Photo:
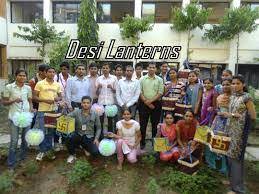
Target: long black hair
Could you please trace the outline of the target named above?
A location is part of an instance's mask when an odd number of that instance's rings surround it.
[[[248,92],[248,89],[246,85],[244,76],[240,74],[233,76],[232,81],[235,79],[239,80],[241,83],[245,84],[244,88],[243,89],[244,92]]]

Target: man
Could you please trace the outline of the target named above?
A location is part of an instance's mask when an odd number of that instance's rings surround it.
[[[85,66],[82,64],[80,64],[76,66],[76,70],[75,75],[74,77],[68,79],[67,83],[66,92],[66,99],[70,110],[77,108],[81,108],[81,98],[84,96],[90,96],[90,86],[89,81],[87,77],[85,77],[85,71],[86,73]]]
[[[160,70],[161,68],[161,74],[160,72],[159,77],[161,77],[163,80],[164,84],[168,81],[170,80],[169,76],[167,72],[168,72],[168,63],[164,61],[164,62],[161,63],[161,65]]]
[[[97,77],[98,79],[98,71],[97,64],[95,63],[91,63],[89,66],[89,75],[87,77],[89,81],[91,94],[90,93],[90,97],[91,97],[93,102],[91,103],[97,103],[98,99],[97,93],[96,95],[97,89],[95,84],[96,82]]]
[[[102,67],[102,71],[103,75],[99,76],[96,81],[96,85],[98,98],[98,103],[105,106],[108,105],[114,105],[115,103],[115,94],[116,90],[117,80],[116,76],[111,75],[110,72],[110,66],[108,63],[104,63]],[[108,130],[112,132],[115,132],[115,124],[116,126],[115,120],[116,116],[114,117],[108,117]],[[104,115],[100,117],[100,118],[102,129],[103,131]]]
[[[61,72],[55,76],[54,80],[58,82],[59,83],[60,83],[62,91],[62,97],[65,98],[65,92],[67,84],[68,77],[69,78],[72,76],[69,73],[70,67],[69,63],[66,61],[65,61],[60,64],[60,68]]]
[[[45,137],[43,141],[39,146],[40,147],[40,151],[36,158],[36,160],[41,161],[45,155],[46,152],[52,149],[53,140],[54,136],[54,131],[53,129],[49,129],[44,127],[44,113],[53,112],[57,110],[57,102],[61,100],[61,87],[59,83],[55,81],[54,80],[55,73],[55,69],[49,66],[46,70],[46,78],[36,84],[33,96],[34,100],[38,101],[39,102],[39,106],[37,116],[39,127],[41,129],[44,131]],[[51,158],[55,159],[55,155]]]
[[[29,85],[31,88],[32,92],[33,92],[36,85],[38,81],[44,80],[46,77],[46,70],[48,67],[48,65],[44,64],[40,64],[38,67],[38,71],[35,77],[30,80],[29,81]],[[33,99],[33,108],[37,110],[38,108],[38,102],[35,102]]]
[[[24,84],[27,78],[27,73],[26,71],[22,69],[18,69],[15,73],[16,79],[16,81],[12,83],[7,85],[5,91],[4,89],[3,103],[4,105],[8,105],[9,107],[8,120],[9,118],[10,135],[11,139],[10,144],[8,157],[7,162],[10,169],[12,171],[15,167],[17,159],[16,157],[17,147],[19,138],[19,134],[21,131],[21,145],[19,159],[22,160],[25,158],[27,148],[27,144],[25,140],[25,134],[29,127],[25,128],[22,128],[15,126],[13,121],[12,120],[13,115],[17,112],[32,112],[33,108],[32,103],[32,92],[30,87]]]
[[[66,144],[69,154],[70,154],[67,160],[68,163],[73,163],[76,158],[75,155],[75,148],[81,146],[88,152],[94,156],[98,154],[98,150],[99,140],[101,132],[101,126],[99,117],[94,112],[90,111],[91,107],[92,99],[88,96],[84,96],[81,101],[81,105],[82,109],[77,109],[67,115],[74,118],[75,118],[75,128],[76,130],[72,137],[67,139]],[[96,133],[95,131],[95,127],[97,128]]]
[[[121,113],[122,107],[126,107],[129,108],[132,114],[132,118],[135,119],[137,103],[140,95],[140,85],[138,80],[134,79],[132,79],[133,71],[133,67],[129,65],[126,68],[126,78],[120,79],[117,85],[116,92],[116,97],[119,107],[119,121],[121,118]]]
[[[135,79],[139,80],[142,76],[142,74],[143,68],[141,63],[137,63],[135,66],[135,76],[134,74]]]
[[[141,92],[140,97],[141,100],[139,109],[141,132],[142,136],[141,143],[141,149],[145,148],[145,144],[146,130],[149,119],[150,116],[151,118],[152,130],[152,137],[155,137],[157,130],[157,125],[158,125],[161,113],[161,103],[160,99],[163,94],[164,90],[163,79],[158,76],[156,76],[156,65],[154,62],[150,62],[148,66],[148,74],[144,76],[140,79]]]
[[[119,64],[115,66],[115,76],[116,76],[118,81],[123,78],[123,67]]]
[[[199,84],[203,84],[203,80],[201,79],[200,78],[200,69],[197,67],[192,70],[195,71],[197,73],[198,81]]]

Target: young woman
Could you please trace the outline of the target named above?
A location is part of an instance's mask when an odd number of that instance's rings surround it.
[[[194,114],[192,110],[188,110],[185,112],[184,119],[177,122],[176,127],[177,136],[177,140],[179,147],[180,155],[183,156],[185,155],[188,147],[191,143],[191,148],[193,151],[197,149],[198,148],[198,144],[197,143],[192,141],[194,137],[198,124],[199,124],[197,120],[195,119]],[[196,157],[200,155],[199,153],[196,154]]]
[[[202,85],[198,83],[198,76],[196,72],[195,71],[191,71],[188,76],[188,84],[186,90],[187,103],[192,105],[192,109],[194,113],[195,117],[196,116],[198,115],[201,103],[202,95]]]
[[[178,159],[180,155],[178,149],[176,145],[177,145],[176,124],[173,124],[174,119],[172,113],[169,113],[169,112],[165,114],[165,123],[160,124],[158,125],[158,129],[156,137],[162,137],[167,138],[169,142],[170,148],[168,151],[160,152],[160,159],[163,161],[169,161],[176,162]]]
[[[233,75],[232,71],[227,69],[222,72],[221,80],[230,79],[232,79]],[[221,94],[223,91],[222,84],[219,84],[215,86],[215,89],[218,94]]]
[[[244,184],[244,179],[243,181],[244,176],[243,172],[244,168],[244,156],[248,135],[249,129],[254,128],[255,124],[256,114],[254,104],[250,96],[246,91],[244,78],[241,74],[233,77],[232,82],[232,90],[233,94],[230,98],[229,108],[228,112],[223,113],[224,117],[228,117],[228,121],[226,127],[226,131],[227,135],[231,137],[230,147],[227,153],[228,159],[230,182],[232,192],[241,193],[245,193]]]
[[[163,104],[165,104],[167,110],[164,110],[161,112],[163,113],[161,118],[161,122],[162,120],[166,111],[168,111],[168,108],[172,110],[173,116],[174,114],[173,109],[176,107],[172,106],[171,105],[166,103],[166,101],[163,101],[164,99],[167,100],[168,100],[168,98],[177,102],[181,102],[183,101],[183,97],[185,94],[185,85],[184,83],[179,81],[178,78],[178,74],[177,69],[173,68],[171,68],[168,72],[171,81],[166,82],[165,85],[165,90],[163,98],[162,98]],[[176,122],[178,119],[179,118],[176,118]]]
[[[223,116],[224,113],[229,111],[228,110],[231,93],[231,86],[232,80],[230,79],[226,79],[221,82],[223,91],[223,94],[219,95],[217,98],[217,103],[216,101],[218,111],[213,122],[211,126],[212,131],[213,129],[214,134],[225,134],[226,130],[225,131],[227,120],[227,118]],[[206,161],[211,168],[216,169],[216,159],[219,160],[220,158],[221,162],[221,167],[219,171],[225,174],[227,173],[227,165],[226,156],[213,153],[214,152],[207,151],[205,155]]]
[[[202,104],[200,121],[201,125],[210,125],[212,122],[214,118],[214,116],[213,112],[216,108],[216,102],[217,94],[214,89],[213,82],[214,81],[210,78],[207,78],[203,80],[204,86],[204,91],[202,97]]]
[[[139,123],[134,120],[131,119],[131,113],[129,109],[124,109],[123,111],[122,109],[122,114],[123,120],[118,121],[116,124],[117,131],[117,135],[112,136],[116,138],[117,138],[117,152],[118,164],[117,168],[118,170],[122,170],[122,166],[124,158],[124,155],[127,155],[127,158],[130,163],[134,163],[137,162],[137,156],[140,152],[140,144],[141,136],[140,127]]]

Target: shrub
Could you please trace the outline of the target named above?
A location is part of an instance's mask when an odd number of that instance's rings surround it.
[[[37,162],[34,161],[30,161],[26,164],[25,169],[25,174],[29,176],[33,176],[31,175],[36,174],[39,170],[39,166]]]
[[[153,178],[150,178],[147,185],[147,189],[149,194],[157,194],[160,188],[158,184],[157,183],[156,179],[152,177]]]
[[[85,180],[92,175],[93,171],[93,169],[91,165],[86,161],[82,160],[77,160],[75,164],[72,169],[68,174],[68,180],[71,185],[77,184]]]
[[[4,173],[0,175],[0,193],[3,193],[11,191],[13,187],[13,178],[11,174],[7,172],[4,172]]]
[[[156,157],[152,155],[145,155],[147,156],[143,156],[142,159],[143,163],[149,166],[153,166],[156,162]]]
[[[184,194],[204,194],[211,193],[209,194],[218,193],[222,193],[222,189],[221,184],[218,177],[215,176],[215,172],[213,172],[207,168],[203,168],[198,171],[196,175],[189,175],[182,172],[176,171],[171,168],[164,173],[163,174],[160,179],[160,185]]]

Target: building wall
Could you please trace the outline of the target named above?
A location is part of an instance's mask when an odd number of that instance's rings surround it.
[[[193,52],[190,57],[190,61],[196,63],[219,63],[228,64],[228,68],[235,71],[236,55],[236,40],[216,44],[202,40],[202,37],[204,30],[197,29],[192,32],[194,36],[190,43],[190,47]],[[144,43],[144,45],[170,46],[181,45],[182,49],[180,56],[175,62],[180,62],[181,65],[186,58],[187,54],[186,50],[187,46],[187,35],[184,33],[178,33],[170,29],[170,24],[155,24],[153,30],[142,34],[139,41]],[[18,32],[18,24],[11,23],[10,12],[10,1],[7,2],[7,15],[8,45],[7,50],[8,48],[7,56],[8,60],[17,59],[40,59],[38,54],[36,51],[37,45],[33,43],[19,39],[13,37],[13,32]],[[259,38],[259,27],[256,31],[250,34],[242,34],[240,38],[240,63],[255,63],[254,58],[258,57],[259,51],[258,36]],[[106,42],[102,57],[104,60],[104,55],[106,52],[107,47],[111,39],[116,39],[116,43],[115,47],[119,45],[129,45],[129,43],[121,39],[119,28],[119,24],[110,23],[105,24],[99,24],[100,29],[99,34],[100,40],[101,40]],[[72,38],[77,38],[77,24],[54,24],[54,25],[58,31],[65,30],[68,35]],[[43,0],[44,4],[43,16],[51,22],[52,20],[52,2],[49,0]],[[140,17],[141,15],[142,0],[135,0],[135,9],[134,13],[135,17]],[[238,7],[240,4],[240,0],[234,0],[230,2],[232,7]],[[189,3],[189,0],[182,0],[183,7],[184,6]],[[208,23],[205,27],[206,28],[212,27]],[[26,26],[30,24],[22,24]],[[1,22],[0,26],[2,26]]]

